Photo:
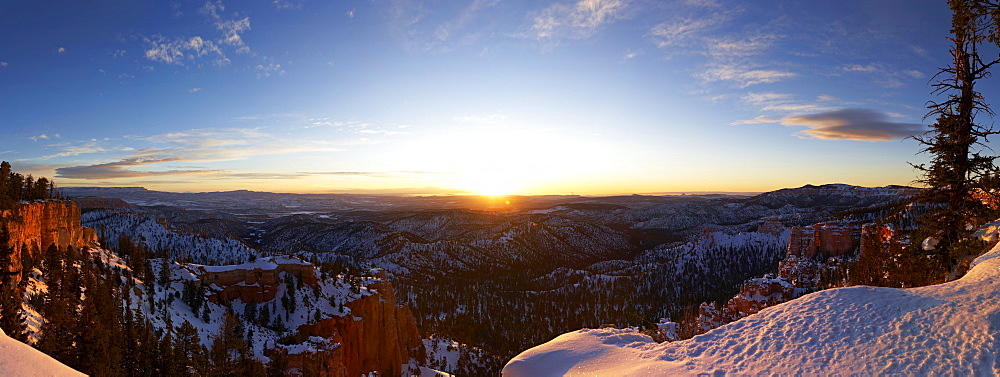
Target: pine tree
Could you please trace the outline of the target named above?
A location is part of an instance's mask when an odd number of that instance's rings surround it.
[[[74,342],[77,350],[77,369],[91,375],[102,376],[114,376],[123,374],[121,367],[123,355],[122,340],[124,336],[121,314],[123,308],[113,292],[113,288],[108,280],[97,276],[91,271],[85,271],[85,276],[90,277],[85,279],[88,283],[79,318],[78,332]]]
[[[26,340],[24,321],[25,319],[22,306],[23,294],[19,288],[14,285],[14,277],[18,271],[10,271],[13,267],[12,258],[13,250],[8,246],[9,239],[9,235],[5,224],[0,223],[0,328],[9,336],[17,340],[23,341]]]
[[[190,375],[202,375],[206,374],[205,365],[206,362],[200,336],[196,328],[189,321],[184,321],[178,328],[174,347],[178,353],[178,358],[185,363],[185,370]]]
[[[930,164],[913,165],[923,176],[917,181],[929,187],[920,198],[931,210],[919,219],[924,232],[938,240],[938,245],[929,253],[943,271],[953,270],[958,258],[973,251],[966,242],[970,233],[968,226],[978,224],[989,215],[988,207],[975,197],[976,193],[995,194],[998,188],[986,186],[998,170],[994,163],[996,157],[983,155],[981,151],[988,136],[996,133],[990,128],[977,123],[977,115],[993,115],[975,86],[977,82],[990,74],[989,69],[1000,60],[983,60],[979,53],[979,47],[985,43],[995,44],[1000,41],[997,24],[1000,19],[1000,6],[990,1],[966,0],[949,0],[952,12],[951,49],[952,62],[949,67],[942,69],[936,77],[942,77],[934,86],[934,93],[947,96],[944,102],[930,102],[928,116],[936,116],[936,121],[931,130],[915,139],[925,146],[921,151],[931,154]]]
[[[218,334],[212,337],[212,345],[210,351],[210,357],[215,375],[226,376],[244,376],[247,372],[247,363],[252,357],[249,345],[244,337],[244,327],[239,318],[226,311]]]

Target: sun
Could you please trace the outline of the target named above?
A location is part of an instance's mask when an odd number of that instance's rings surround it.
[[[484,170],[466,173],[462,179],[456,185],[458,187],[480,195],[489,196],[503,196],[513,194],[523,187],[523,183],[520,178],[508,171],[501,169],[486,169]]]

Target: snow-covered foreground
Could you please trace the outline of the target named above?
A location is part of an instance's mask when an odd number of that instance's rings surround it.
[[[660,344],[633,330],[611,329],[582,330],[562,335],[549,342],[528,350],[511,360],[503,370],[504,376],[603,375],[623,376],[642,375],[695,375],[705,373],[715,375],[829,375],[1000,375],[1000,249],[999,245],[977,259],[971,271],[961,279],[940,285],[908,289],[879,288],[863,286],[822,291],[773,307],[688,340]]]
[[[0,375],[9,376],[37,376],[41,377],[60,376],[86,376],[26,344],[22,343],[7,336],[0,329]]]

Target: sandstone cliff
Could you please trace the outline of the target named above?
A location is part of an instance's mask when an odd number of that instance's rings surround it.
[[[375,371],[382,375],[399,375],[403,364],[408,363],[411,358],[423,362],[425,355],[422,341],[413,316],[408,307],[396,304],[391,285],[384,280],[369,286],[376,294],[364,297],[347,304],[351,313],[341,317],[326,318],[316,323],[299,326],[297,339],[300,343],[306,342],[311,338],[318,337],[329,340],[334,346],[324,350],[289,354],[289,368],[302,368],[303,364],[320,376],[357,376]]]
[[[15,208],[0,211],[0,226],[4,227],[8,236],[6,240],[0,240],[0,244],[11,253],[11,265],[8,273],[15,274],[15,283],[20,281],[20,272],[25,261],[36,260],[45,249],[54,244],[62,251],[71,246],[78,249],[97,247],[97,237],[93,229],[82,227],[80,219],[80,209],[71,201],[49,200],[26,203],[19,203]]]

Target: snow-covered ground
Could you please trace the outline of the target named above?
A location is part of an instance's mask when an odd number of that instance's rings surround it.
[[[37,376],[42,377],[65,376],[85,376],[85,375],[61,363],[26,344],[22,343],[7,336],[0,329],[0,375],[7,376],[19,376],[28,377]]]
[[[822,291],[776,306],[687,340],[669,343],[655,343],[650,337],[628,329],[587,329],[561,335],[549,342],[528,350],[511,360],[503,370],[504,376],[603,375],[623,376],[652,375],[947,375],[1000,375],[1000,249],[999,245],[977,259],[973,268],[962,279],[939,285],[908,289],[881,288],[862,286]]]

